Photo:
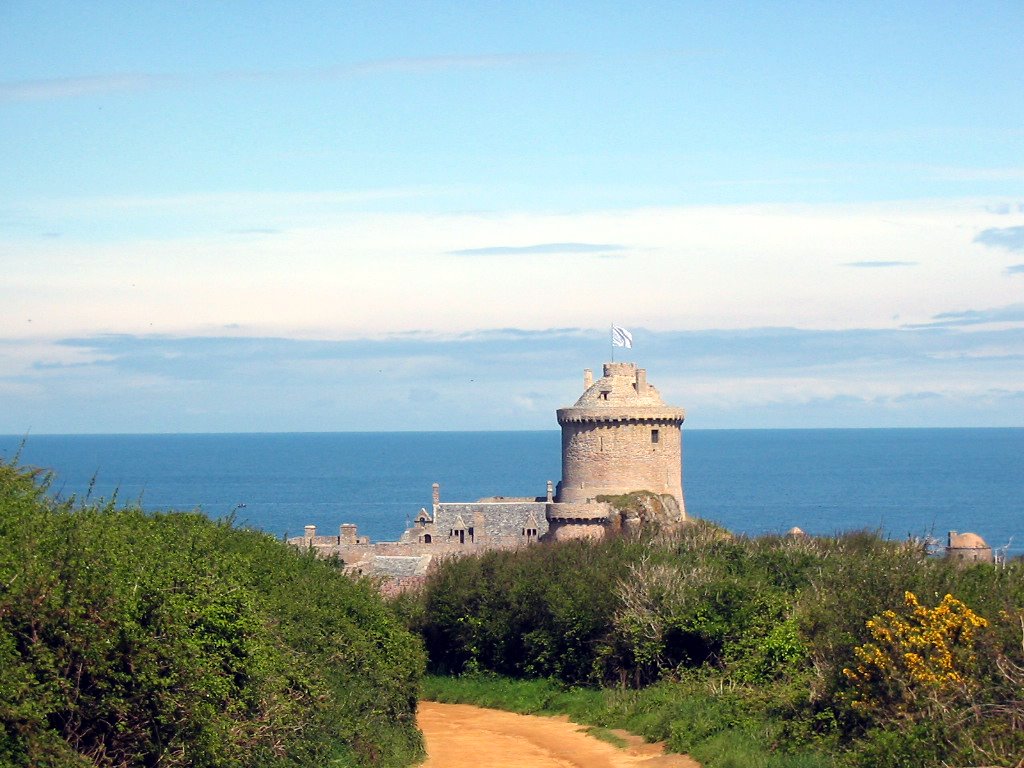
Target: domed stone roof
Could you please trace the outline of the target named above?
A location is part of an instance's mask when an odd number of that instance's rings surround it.
[[[606,363],[604,367],[604,375],[586,390],[575,403],[575,407],[655,406],[666,406],[658,390],[649,384],[643,387],[644,392],[638,392],[637,381],[637,369],[634,363]]]
[[[988,545],[979,535],[970,532],[958,533],[954,531],[949,531],[948,549],[987,549]]]
[[[667,405],[656,388],[647,383],[645,370],[637,368],[633,362],[605,363],[602,377],[588,386],[572,407],[559,409],[557,415],[560,423],[567,421],[615,421],[623,419],[655,419],[681,422],[685,416],[685,410]]]

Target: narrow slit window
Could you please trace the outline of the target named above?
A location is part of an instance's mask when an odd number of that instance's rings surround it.
[[[651,441],[653,445],[659,443],[660,438],[659,429],[651,429]]]

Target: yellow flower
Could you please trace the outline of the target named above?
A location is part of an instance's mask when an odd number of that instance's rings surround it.
[[[964,695],[970,678],[965,674],[974,663],[974,648],[975,630],[988,626],[988,622],[950,594],[945,595],[935,608],[923,607],[914,593],[906,591],[903,599],[910,615],[901,616],[889,609],[865,623],[873,641],[854,648],[859,664],[856,672],[844,669],[844,674],[858,688],[852,702],[859,709],[867,711],[891,706],[902,713],[920,698],[924,701],[948,700]],[[890,700],[897,690],[902,700]]]

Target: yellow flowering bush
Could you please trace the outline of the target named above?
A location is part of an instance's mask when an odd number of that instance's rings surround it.
[[[978,630],[988,626],[987,620],[973,612],[967,605],[947,593],[935,608],[924,607],[912,592],[905,592],[906,611],[901,615],[889,609],[865,623],[873,640],[854,649],[858,665],[842,672],[853,683],[854,691],[850,699],[852,706],[865,714],[884,715],[917,719],[917,715],[932,714],[967,700],[978,686],[971,674],[976,662],[974,647]]]

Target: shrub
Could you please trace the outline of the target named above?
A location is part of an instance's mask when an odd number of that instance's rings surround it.
[[[855,686],[851,703],[854,708],[877,719],[934,719],[947,716],[952,709],[969,701],[979,686],[974,648],[977,631],[989,623],[948,593],[934,609],[922,606],[913,592],[906,592],[905,603],[909,613],[903,616],[890,609],[866,622],[873,640],[853,649],[859,663],[854,669],[846,668],[842,671]]]
[[[713,740],[735,739],[739,756],[751,743],[784,750],[816,745],[856,764],[924,765],[942,763],[1013,765],[1012,755],[1024,754],[1024,563],[963,565],[930,556],[921,544],[889,541],[869,531],[828,538],[738,537],[700,521],[669,533],[642,532],[594,542],[555,543],[445,563],[427,582],[420,609],[403,609],[419,621],[434,670],[441,672],[481,671],[526,678],[554,677],[564,685],[611,685],[640,691],[620,690],[623,719],[681,748],[706,725],[709,730],[698,738],[702,756]],[[898,610],[908,594],[935,597],[929,608],[915,601]],[[690,722],[689,706],[702,697],[700,723]]]
[[[141,510],[51,501],[41,476],[0,464],[0,763],[15,766],[286,766],[318,765],[335,758],[343,765],[402,765],[421,752],[413,718],[417,682],[422,663],[419,645],[396,621],[369,585],[352,582],[336,568],[258,532],[242,530],[196,513],[145,515]]]

